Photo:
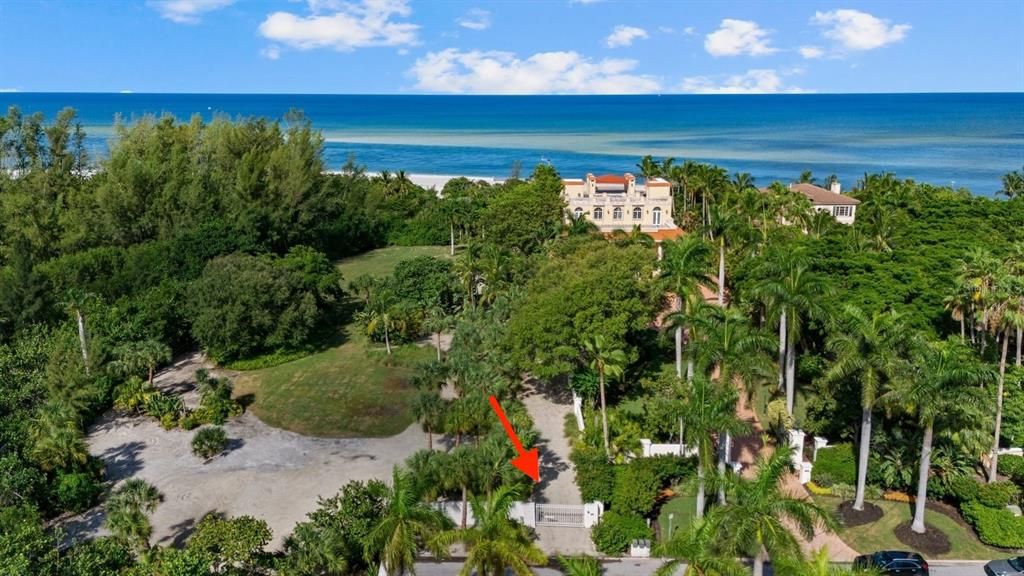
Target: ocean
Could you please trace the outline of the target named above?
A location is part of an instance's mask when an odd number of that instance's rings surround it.
[[[975,194],[990,195],[999,190],[1001,174],[1024,166],[1024,93],[785,95],[498,96],[28,93],[0,93],[0,106],[18,105],[25,112],[41,111],[50,119],[63,107],[75,107],[89,135],[88,147],[99,157],[107,150],[115,114],[127,120],[147,114],[171,114],[183,120],[197,114],[207,120],[215,116],[281,118],[291,109],[302,110],[326,139],[324,156],[329,169],[338,169],[351,154],[370,171],[399,170],[417,174],[449,174],[505,178],[518,161],[526,174],[536,163],[551,162],[564,177],[581,177],[587,173],[636,171],[636,164],[644,154],[715,163],[733,172],[750,172],[759,185],[796,179],[802,170],[812,170],[820,180],[834,173],[847,188],[866,173],[889,171],[900,177],[936,184],[970,188]]]

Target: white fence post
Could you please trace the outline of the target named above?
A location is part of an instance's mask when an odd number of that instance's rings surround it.
[[[600,520],[604,511],[604,503],[596,500],[595,502],[584,503],[584,528],[590,528],[596,525]]]
[[[812,458],[812,462],[816,462],[817,453],[820,448],[824,448],[828,446],[828,441],[826,438],[815,436],[814,439],[814,450]]]
[[[789,435],[790,445],[793,449],[792,460],[792,465],[796,470],[800,470],[803,462],[803,451],[804,441],[806,434],[801,430],[794,429],[789,431]]]

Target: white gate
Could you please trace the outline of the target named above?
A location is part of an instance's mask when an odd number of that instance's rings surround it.
[[[542,504],[538,503],[536,506],[536,524],[539,526],[545,526],[584,527],[584,505],[568,505]]]

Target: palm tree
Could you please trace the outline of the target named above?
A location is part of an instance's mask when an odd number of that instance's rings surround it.
[[[716,433],[723,442],[726,434],[739,434],[747,431],[747,425],[736,417],[736,407],[738,396],[735,388],[720,385],[710,380],[704,372],[698,372],[689,384],[678,383],[682,403],[681,415],[685,425],[682,433],[687,446],[695,448],[697,463],[697,492],[696,513],[698,518],[703,517],[706,503],[705,490],[705,480],[706,472],[714,461],[715,447],[714,440]]]
[[[669,241],[665,243],[664,257],[660,277],[665,289],[674,294],[674,307],[676,312],[683,312],[683,303],[692,295],[697,295],[703,301],[700,289],[702,283],[706,282],[710,263],[711,250],[709,245],[697,236],[686,236],[676,241]],[[683,334],[687,324],[682,317],[666,318],[666,323],[674,324],[676,373],[677,377],[682,377],[682,356]],[[685,316],[692,316],[693,310],[688,310]],[[692,374],[692,369],[688,372]]]
[[[810,540],[819,529],[834,531],[838,523],[834,516],[811,500],[787,495],[781,486],[783,479],[790,471],[793,447],[779,445],[771,455],[761,454],[756,463],[756,476],[750,480],[737,475],[730,479],[731,504],[719,508],[717,522],[720,537],[738,553],[754,553],[753,576],[763,576],[764,562],[769,559],[795,557],[801,554],[799,541],[790,530],[794,529],[806,540]]]
[[[116,372],[124,376],[138,374],[144,371],[148,373],[148,382],[152,386],[154,381],[155,369],[161,364],[171,360],[171,348],[154,338],[126,343],[114,349],[116,359],[111,364],[111,368]]]
[[[751,398],[758,384],[770,380],[772,371],[768,354],[773,345],[772,339],[760,330],[753,327],[745,313],[737,309],[710,307],[708,321],[703,331],[707,334],[702,350],[704,364],[712,370],[717,369],[720,386],[735,388],[739,384]],[[718,466],[720,475],[724,475],[729,456],[730,434],[724,430],[721,434]],[[719,491],[719,503],[724,503],[724,488]]]
[[[907,413],[916,415],[919,424],[924,430],[919,464],[917,493],[914,518],[911,527],[912,531],[922,534],[926,532],[924,519],[934,431],[937,424],[952,424],[964,418],[981,405],[978,386],[987,379],[988,371],[973,359],[973,354],[963,348],[963,344],[948,342],[926,342],[916,347],[912,375],[908,378],[899,380],[893,388],[879,399],[884,403],[893,403]]]
[[[433,450],[433,444],[432,440],[434,432],[443,426],[446,403],[436,391],[432,390],[420,390],[414,398],[412,404],[412,411],[414,416],[421,424],[428,435],[428,450]]]
[[[773,564],[774,573],[780,576],[883,576],[876,568],[849,568],[832,564],[826,546],[818,549],[810,559],[804,559],[800,557],[792,558],[781,558]]]
[[[779,323],[780,355],[780,382],[784,381],[787,411],[792,416],[795,402],[795,390],[796,344],[807,320],[823,320],[827,318],[827,311],[824,304],[834,292],[824,278],[810,270],[811,260],[806,248],[801,246],[776,254],[765,267],[768,277],[766,281],[756,286],[753,292],[774,310]],[[785,346],[780,345],[784,340]]]
[[[866,480],[871,438],[872,414],[878,397],[883,394],[889,383],[899,379],[906,370],[906,356],[903,352],[903,339],[904,327],[896,312],[875,312],[870,318],[854,305],[847,305],[844,310],[844,317],[840,327],[831,334],[826,347],[837,357],[825,376],[825,381],[832,382],[855,376],[860,380],[862,416],[861,420],[857,483],[854,509],[863,511]]]
[[[1006,196],[1011,199],[1024,197],[1024,171],[1020,170],[1015,170],[1005,174],[1002,178],[1002,188],[998,193]]]
[[[78,415],[70,409],[62,408],[51,403],[40,408],[35,418],[30,422],[28,430],[29,438],[29,456],[45,470],[74,470],[88,461],[88,449],[78,422]]]
[[[817,179],[813,176],[812,170],[805,170],[800,173],[799,182],[802,183],[806,183],[815,184]]]
[[[374,334],[379,327],[383,330],[387,354],[391,356],[392,352],[390,340],[390,330],[394,328],[394,316],[393,311],[396,300],[390,289],[382,288],[371,297],[366,306],[365,312],[366,316],[366,330],[368,335]]]
[[[65,308],[75,316],[77,325],[78,335],[80,350],[86,375],[90,373],[89,350],[87,339],[86,321],[84,313],[84,308],[96,298],[93,294],[76,289],[67,290],[64,303]]]
[[[439,461],[439,477],[445,489],[456,489],[461,491],[461,520],[460,527],[465,529],[467,525],[468,513],[468,493],[478,485],[479,473],[476,449],[468,445],[459,447],[443,456]]]
[[[154,511],[163,497],[155,487],[140,479],[128,479],[110,497],[106,504],[106,526],[115,537],[129,544],[138,551],[147,550],[152,528],[148,516]]]
[[[558,561],[561,566],[565,576],[601,576],[603,571],[597,558],[585,555],[572,557],[566,557],[559,554]]]
[[[746,576],[746,567],[729,553],[724,553],[718,533],[720,529],[717,511],[713,511],[707,518],[694,520],[687,529],[674,532],[666,543],[659,547],[659,555],[670,558],[655,572],[656,576],[672,576],[676,574],[680,565],[685,563],[686,568],[682,576]]]
[[[599,392],[602,417],[603,439],[606,456],[610,458],[609,436],[606,403],[605,382],[607,378],[619,378],[623,373],[627,362],[627,358],[624,351],[612,347],[606,340],[603,335],[595,335],[583,341],[585,355],[589,360],[590,367],[597,372],[599,379]]]
[[[639,170],[641,174],[646,180],[660,175],[661,165],[653,159],[652,155],[645,155],[636,166]]]
[[[446,330],[451,329],[453,321],[452,316],[439,306],[433,306],[428,309],[424,319],[424,327],[434,335],[438,362],[442,361],[442,344],[441,339],[442,333]]]
[[[470,527],[441,533],[436,541],[438,546],[446,548],[457,542],[463,544],[468,553],[459,576],[469,576],[474,573],[480,576],[504,576],[508,568],[517,576],[533,576],[529,566],[546,562],[546,555],[532,543],[530,535],[526,527],[508,517],[509,511],[514,502],[521,497],[518,487],[502,486],[493,492],[490,498],[474,497],[471,502],[475,523]]]
[[[999,365],[999,374],[996,398],[996,409],[993,445],[990,458],[988,479],[990,483],[996,481],[1003,408],[1003,399],[1009,342],[1012,333],[1020,331],[1024,326],[1024,278],[1012,273],[1003,266],[995,280],[993,294],[993,307],[989,322],[990,330],[995,334],[1001,333],[1001,349]]]
[[[407,573],[415,575],[415,563],[420,548],[435,539],[437,535],[450,526],[450,522],[440,511],[421,501],[415,482],[410,474],[395,466],[392,476],[392,484],[387,490],[383,514],[364,541],[364,554],[369,564],[379,564],[382,572],[388,576],[399,576]]]
[[[594,234],[599,232],[599,227],[588,218],[586,213],[581,213],[575,215],[567,211],[566,216],[567,224],[565,228],[566,234],[570,236],[584,236]]]

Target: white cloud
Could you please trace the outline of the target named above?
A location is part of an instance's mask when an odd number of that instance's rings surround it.
[[[148,4],[159,12],[161,17],[177,23],[188,24],[195,24],[200,22],[202,14],[223,8],[233,4],[235,0],[151,0]]]
[[[619,25],[614,28],[612,32],[605,40],[606,45],[610,48],[629,46],[637,39],[644,39],[648,38],[648,34],[644,29],[632,26]]]
[[[651,93],[661,90],[661,83],[653,77],[633,73],[638,61],[627,59],[604,59],[596,61],[575,52],[541,52],[520,60],[514,53],[495,51],[466,51],[451,48],[438,52],[432,52],[418,59],[408,73],[416,80],[416,88],[428,92],[494,94],[592,94]]]
[[[711,77],[705,76],[690,77],[684,78],[681,87],[682,92],[702,94],[760,94],[783,93],[805,93],[810,91],[794,86],[786,85],[783,76],[787,73],[779,74],[775,69],[750,69],[746,73],[727,76],[720,82]],[[802,72],[790,69],[789,74],[798,74]]]
[[[670,34],[674,33],[675,29],[671,27],[665,26],[658,26],[658,31],[663,33]]]
[[[260,33],[268,39],[300,49],[333,48],[340,51],[350,51],[360,47],[413,45],[417,43],[418,25],[398,20],[411,14],[408,0],[363,0],[357,3],[345,3],[329,0],[314,0],[309,3],[311,15],[304,16],[282,11],[271,13],[259,26]]]
[[[744,20],[730,19],[724,19],[717,30],[707,35],[704,44],[706,51],[713,56],[764,55],[775,53],[777,49],[769,46],[769,31],[761,28],[756,22]]]
[[[470,10],[464,15],[456,20],[456,23],[465,28],[473,30],[485,30],[491,26],[491,15],[489,11],[477,8]]]
[[[0,93],[14,93],[19,92],[19,88],[9,87],[0,87]]]
[[[261,56],[270,60],[278,60],[280,57],[280,47],[276,45],[270,45],[260,51]]]
[[[688,26],[683,29],[683,33],[688,36],[693,35],[696,33],[696,29],[692,26]]]
[[[604,0],[570,0],[570,4],[581,4],[586,5],[598,3],[598,2],[602,2]]]
[[[824,55],[824,51],[821,47],[806,45],[798,47],[798,51],[803,58],[808,59],[815,59],[820,58]]]
[[[827,12],[816,12],[811,22],[820,26],[824,27],[823,36],[836,41],[845,48],[851,50],[869,50],[881,47],[891,43],[901,41],[912,26],[908,24],[893,25],[889,20],[877,18],[871,14],[852,9],[840,9]]]

